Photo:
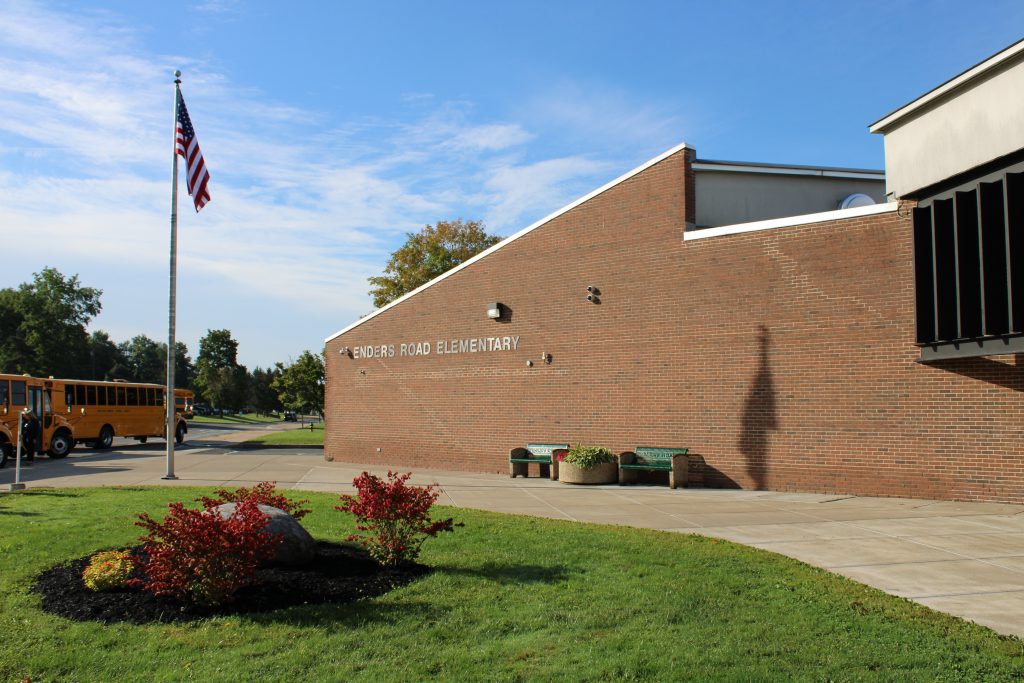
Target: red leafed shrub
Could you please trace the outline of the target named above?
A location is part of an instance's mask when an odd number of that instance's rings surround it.
[[[244,499],[238,503],[234,515],[226,520],[208,510],[187,509],[181,502],[170,503],[167,516],[160,523],[144,512],[136,524],[150,532],[143,538],[145,556],[141,563],[146,579],[132,579],[131,585],[141,587],[158,596],[169,596],[181,601],[205,605],[218,605],[230,601],[238,589],[251,583],[259,563],[272,557],[283,537],[262,531],[269,517],[259,510],[254,500]]]
[[[278,508],[288,513],[297,520],[308,514],[311,510],[301,507],[310,501],[306,500],[293,501],[276,491],[275,482],[260,482],[250,489],[241,487],[232,492],[223,488],[215,491],[215,497],[202,497],[198,500],[207,510],[232,501],[236,503],[246,500],[251,500],[260,505],[266,505]]]
[[[453,519],[431,521],[428,511],[439,496],[432,486],[422,487],[405,485],[412,473],[402,475],[389,471],[387,481],[365,472],[352,481],[358,495],[341,495],[342,504],[334,509],[355,514],[358,530],[370,532],[370,536],[352,535],[347,540],[359,542],[382,565],[395,565],[414,560],[418,555],[422,544],[427,536],[434,536],[443,531],[453,531]]]

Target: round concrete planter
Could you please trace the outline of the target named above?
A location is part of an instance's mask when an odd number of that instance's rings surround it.
[[[616,462],[598,464],[592,468],[584,469],[570,463],[562,461],[559,465],[558,477],[560,481],[570,484],[604,484],[613,483],[618,480],[618,467]]]

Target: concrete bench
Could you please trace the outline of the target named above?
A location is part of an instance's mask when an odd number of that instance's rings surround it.
[[[666,447],[653,447],[639,446],[632,452],[620,453],[619,460],[619,485],[635,482],[637,471],[666,471],[669,476],[669,487],[674,490],[678,485],[685,486],[687,482],[687,460],[688,448]]]
[[[569,444],[528,444],[525,448],[521,447],[511,449],[509,457],[510,469],[510,478],[518,476],[528,477],[529,468],[530,464],[537,464],[539,468],[538,476],[544,476],[544,469],[548,468],[550,480],[558,479],[558,462],[555,452],[559,450],[565,450],[569,449]]]

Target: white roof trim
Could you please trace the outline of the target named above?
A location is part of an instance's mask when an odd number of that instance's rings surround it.
[[[738,224],[688,231],[684,232],[684,241],[716,237],[785,227],[789,227],[845,219],[892,212],[897,211],[898,201],[889,203],[809,214]]]
[[[870,171],[840,170],[762,165],[733,164],[718,162],[698,162],[693,162],[692,167],[694,171],[770,174],[779,175],[791,175],[876,180],[885,180],[885,174],[881,171]]]
[[[1024,52],[1024,40],[1021,40],[955,77],[942,84],[920,97],[887,115],[869,126],[869,133],[885,133],[888,128],[899,120],[941,98],[976,78],[1010,60]]]
[[[538,228],[550,221],[636,175],[689,146],[683,142],[586,195],[563,207],[485,250],[425,284],[356,321],[325,339],[325,344],[340,336],[445,279]]]

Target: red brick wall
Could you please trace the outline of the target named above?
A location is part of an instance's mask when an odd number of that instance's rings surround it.
[[[443,281],[327,344],[327,459],[506,473],[508,448],[530,442],[585,442],[624,451],[639,445],[691,447],[691,478],[710,486],[1020,502],[1023,491],[1024,369],[1013,356],[919,365],[913,339],[912,239],[910,221],[888,214],[683,242],[682,231],[693,210],[692,178],[685,149],[564,214]],[[518,351],[401,358],[401,343],[443,339],[519,335]],[[395,357],[356,360],[339,354],[340,347],[395,344]],[[495,300],[512,310],[506,321],[489,321],[484,308]],[[601,288],[600,305],[586,302],[587,284]],[[542,352],[552,355],[552,364],[540,362]]]

